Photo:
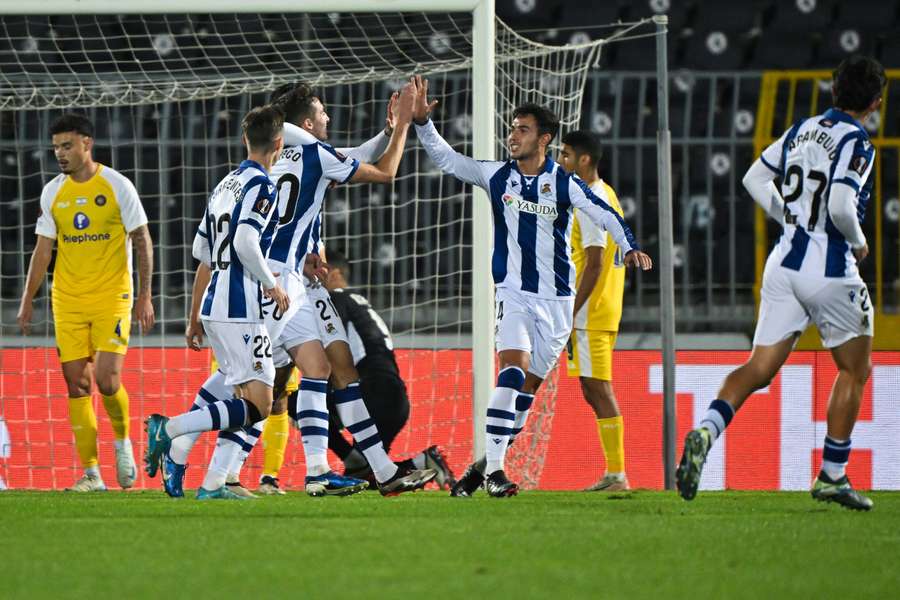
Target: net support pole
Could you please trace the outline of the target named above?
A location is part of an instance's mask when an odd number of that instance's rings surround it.
[[[473,186],[472,227],[472,353],[473,462],[485,454],[485,439],[486,410],[493,387],[495,372],[494,347],[494,312],[493,285],[491,277],[492,214],[490,208],[490,200],[481,188]],[[473,106],[473,157],[482,160],[493,160],[495,156],[495,4],[494,0],[481,0],[473,12],[473,70],[472,74]]]
[[[675,382],[675,332],[672,193],[671,178],[671,133],[669,127],[669,93],[667,59],[667,15],[659,15],[652,17],[656,27],[656,50],[658,121],[657,141],[659,248],[660,305],[663,372],[663,449],[664,483],[666,489],[674,489],[676,429]]]

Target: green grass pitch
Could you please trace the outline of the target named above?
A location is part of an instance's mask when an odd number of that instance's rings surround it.
[[[349,498],[309,498],[299,493],[244,502],[172,500],[157,492],[111,492],[88,495],[30,492],[0,492],[0,598],[147,598],[268,597],[389,598],[401,597],[606,598],[884,598],[900,596],[900,493],[872,493],[876,508],[867,514],[815,502],[805,493],[701,492],[693,503],[684,502],[673,493],[639,491],[625,494],[526,492],[513,499],[451,499],[443,493],[426,492],[386,499],[369,492]]]

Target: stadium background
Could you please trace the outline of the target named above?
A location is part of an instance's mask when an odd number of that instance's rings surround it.
[[[578,42],[604,35],[602,24],[668,13],[676,260],[676,312],[679,347],[706,352],[679,354],[679,432],[693,423],[696,403],[706,404],[714,390],[701,386],[682,390],[683,365],[706,366],[702,381],[717,385],[722,370],[741,361],[752,331],[759,272],[773,233],[739,183],[754,155],[796,118],[823,110],[829,103],[829,70],[852,51],[874,54],[889,68],[900,66],[897,2],[864,0],[852,4],[811,0],[742,2],[590,2],[521,0],[498,3],[498,15],[518,32],[546,43]],[[434,442],[446,446],[456,469],[466,463],[471,440],[470,372],[466,350],[468,305],[444,307],[440,299],[464,296],[467,288],[466,254],[441,242],[449,238],[468,248],[467,205],[452,201],[447,214],[404,215],[393,206],[421,192],[400,182],[391,200],[374,202],[353,190],[327,204],[325,237],[347,252],[358,269],[353,279],[394,331],[414,405],[409,431],[394,446],[401,456]],[[234,133],[250,99],[246,96],[218,102],[187,102],[88,112],[98,121],[97,157],[133,178],[146,205],[157,252],[156,307],[161,320],[153,336],[136,336],[126,364],[135,440],[141,416],[159,408],[186,408],[205,373],[208,356],[180,350],[191,263],[187,249],[210,183],[241,155]],[[65,399],[46,309],[35,317],[45,324],[42,337],[24,339],[17,336],[15,314],[30,250],[41,187],[55,170],[47,145],[46,122],[35,111],[0,112],[0,295],[3,343],[0,411],[10,428],[11,457],[0,464],[0,474],[14,487],[63,487],[77,470],[64,407]],[[851,474],[860,487],[898,488],[900,481],[878,467],[900,449],[895,390],[900,382],[900,323],[897,319],[900,290],[899,111],[894,100],[899,73],[892,71],[883,110],[866,124],[878,150],[874,194],[864,226],[873,253],[862,270],[876,303],[878,366],[868,387]],[[654,256],[657,224],[654,54],[652,40],[607,47],[587,78],[581,123],[604,136],[606,151],[600,171],[619,193],[627,217]],[[805,471],[822,436],[818,426],[832,373],[825,355],[809,353],[791,359],[805,373],[784,386],[784,376],[774,382],[768,397],[750,404],[729,434],[723,477],[712,468],[703,480],[708,486],[791,488],[797,481],[759,477],[764,465],[789,463],[777,473]],[[530,421],[528,438],[518,443],[521,472],[527,483],[546,488],[576,487],[590,480],[602,465],[592,419],[573,382],[557,372],[546,400]],[[661,399],[653,386],[656,352],[619,352],[614,373],[626,423],[627,466],[634,485],[661,486]],[[628,277],[620,349],[658,348],[658,288],[655,277]],[[389,83],[342,88],[325,93],[336,123],[360,119],[349,111],[354,99],[372,92],[386,99]],[[423,192],[433,197],[465,198],[460,185],[444,181]],[[469,132],[463,118],[444,130],[451,143],[465,146]],[[785,422],[785,405],[804,410],[802,434]],[[731,465],[729,457],[752,447],[758,459],[753,465]],[[452,100],[466,81],[448,76],[441,90]],[[108,426],[102,417],[103,464],[111,464]],[[746,437],[753,430],[767,432],[760,451]],[[797,438],[803,441],[799,457],[781,455]],[[27,56],[31,47],[3,47],[0,53]],[[424,339],[436,350],[424,358],[414,351]],[[445,110],[465,113],[471,107],[463,100]],[[8,16],[2,21],[9,37],[17,22]],[[35,31],[37,50],[51,35]],[[300,455],[289,462],[289,473],[298,472]],[[815,337],[806,337],[801,347],[816,349]],[[441,225],[424,231],[419,224],[429,220]],[[369,113],[380,114],[383,105],[374,102]],[[397,280],[417,282],[414,286],[391,285]]]

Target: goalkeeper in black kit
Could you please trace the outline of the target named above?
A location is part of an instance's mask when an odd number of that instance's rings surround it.
[[[405,384],[400,375],[393,349],[391,334],[386,325],[364,296],[348,288],[350,266],[345,255],[330,249],[327,255],[328,273],[324,281],[347,333],[355,365],[360,377],[360,386],[365,404],[380,433],[385,450],[388,454],[393,441],[409,419],[410,407]],[[329,447],[344,463],[346,476],[372,480],[373,474],[362,452],[356,448],[341,433],[343,426],[334,407],[334,396],[329,389],[328,402],[330,418],[329,431]],[[432,445],[406,461],[410,467],[434,469],[437,473],[435,481],[441,489],[449,489],[456,481],[439,447]]]

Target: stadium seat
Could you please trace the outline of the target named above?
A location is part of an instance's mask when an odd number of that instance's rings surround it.
[[[713,70],[735,70],[741,67],[744,61],[744,50],[745,40],[743,35],[738,32],[728,32],[713,28],[696,31],[686,42],[684,65],[690,68]]]
[[[773,4],[771,19],[764,21],[762,28],[763,35],[776,34],[781,37],[788,33],[790,36],[826,30],[833,20],[835,0],[781,0]]]
[[[851,2],[838,3],[837,26],[845,28],[855,28],[861,30],[885,31],[896,23],[898,12],[898,2],[894,0],[855,0]]]
[[[844,59],[855,53],[872,55],[875,45],[875,33],[869,31],[844,27],[840,25],[824,33],[816,62],[824,68],[834,68]]]
[[[762,33],[755,43],[747,67],[763,70],[770,69],[801,69],[810,67],[814,57],[815,40],[811,35],[800,32],[793,35],[787,36],[775,31],[770,31],[764,28]]]
[[[696,7],[697,21],[696,27],[731,32],[747,32],[759,24],[760,18],[759,9],[755,3],[747,0],[736,2],[723,2],[719,0],[699,0]]]

